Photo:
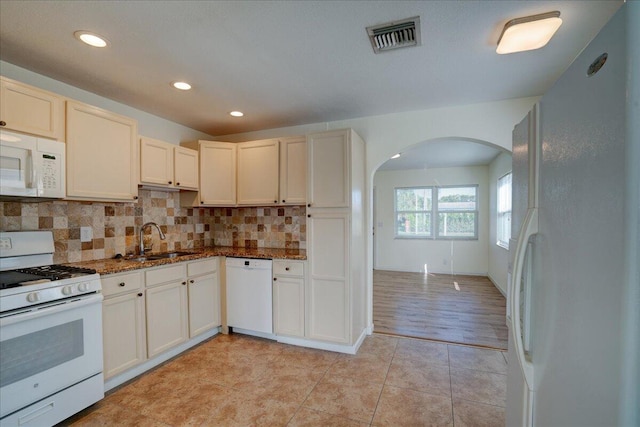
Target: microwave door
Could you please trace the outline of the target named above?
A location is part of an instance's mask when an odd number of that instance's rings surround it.
[[[0,180],[1,194],[11,196],[37,196],[37,190],[33,184],[35,182],[33,162],[32,150],[24,147],[15,147],[7,144],[3,144],[0,151]]]

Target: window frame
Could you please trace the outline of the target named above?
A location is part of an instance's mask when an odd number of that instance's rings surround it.
[[[412,186],[394,187],[394,239],[411,239],[434,240],[448,241],[453,240],[479,240],[478,234],[479,214],[479,184],[464,184],[460,185],[428,186]],[[473,188],[475,191],[475,210],[442,210],[438,209],[438,199],[439,189],[445,189],[448,188]],[[470,213],[474,215],[474,236],[452,236],[440,235],[440,213]],[[403,213],[428,213],[431,217],[429,235],[398,235],[398,215]],[[431,193],[431,210],[416,210],[412,211],[402,210],[398,210],[398,190],[423,190],[428,189]]]
[[[512,191],[513,181],[513,175],[511,170],[498,178],[496,185],[496,245],[509,251],[509,241],[511,237],[511,226],[513,207]],[[509,194],[509,209],[502,212],[501,209],[501,196],[500,198],[501,181],[508,176],[511,176]],[[502,220],[508,212],[509,229],[507,240],[503,240],[502,232],[504,229],[504,225],[502,224]]]

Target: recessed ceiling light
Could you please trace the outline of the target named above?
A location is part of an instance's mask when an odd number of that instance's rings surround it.
[[[186,91],[191,89],[191,85],[185,82],[179,81],[177,81],[172,83],[172,86],[177,89]]]
[[[505,54],[538,49],[546,45],[558,29],[562,23],[559,10],[542,14],[514,19],[506,23],[499,39],[496,51],[499,54]]]
[[[74,36],[79,40],[93,47],[105,47],[108,45],[108,41],[103,37],[96,34],[88,31],[81,30],[74,32]]]
[[[243,115],[245,114],[240,111],[231,111],[229,114],[234,117],[240,117],[245,116]]]
[[[401,155],[401,153],[398,153],[394,155],[391,157],[391,159],[395,159],[400,157]]]

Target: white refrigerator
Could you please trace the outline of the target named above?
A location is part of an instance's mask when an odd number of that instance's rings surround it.
[[[626,2],[598,35],[583,51],[522,122],[515,127],[513,135],[513,211],[510,274],[507,317],[509,325],[506,425],[547,427],[588,426],[640,426],[640,262],[638,249],[640,238],[640,1]]]

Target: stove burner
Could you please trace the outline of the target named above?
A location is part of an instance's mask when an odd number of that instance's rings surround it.
[[[51,265],[47,266],[43,266],[12,270],[14,271],[27,274],[32,274],[46,278],[52,281],[66,279],[96,273],[96,271],[92,269],[82,268],[63,265]]]

